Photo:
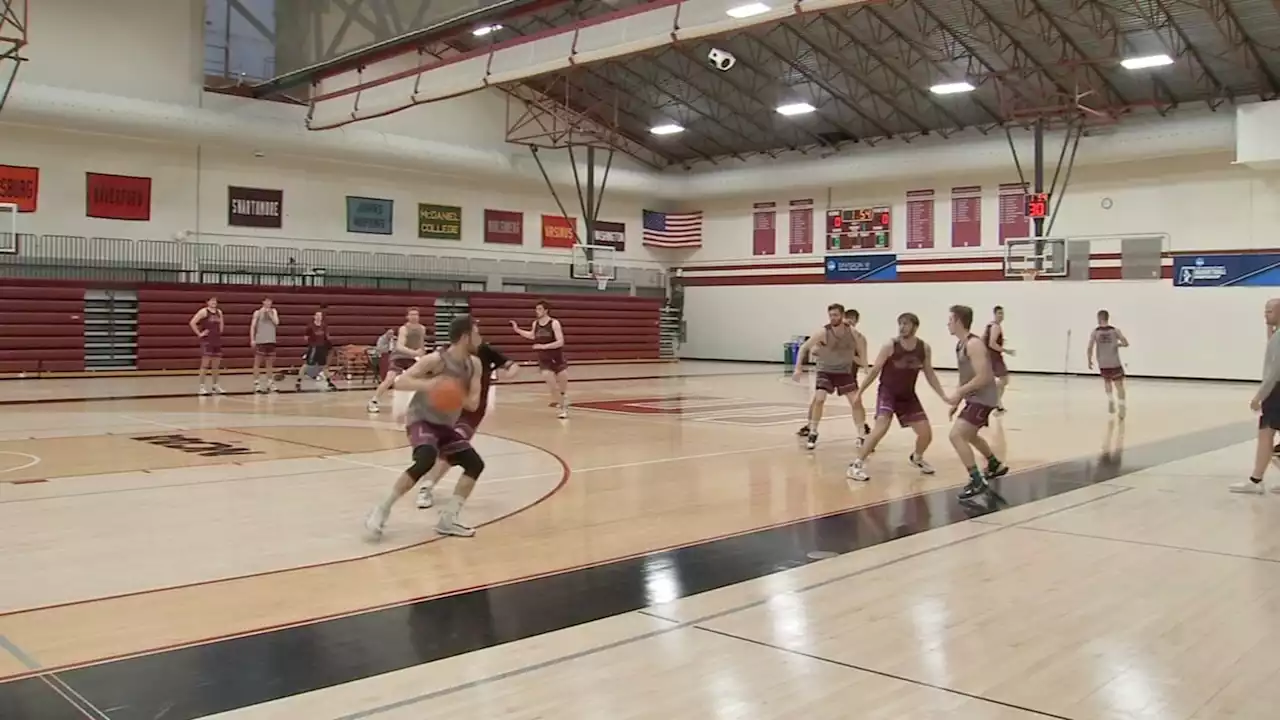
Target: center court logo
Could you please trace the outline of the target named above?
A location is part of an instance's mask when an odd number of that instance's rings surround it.
[[[1197,257],[1192,266],[1185,266],[1181,269],[1178,281],[1179,285],[1192,285],[1197,282],[1216,281],[1220,280],[1227,275],[1227,268],[1223,265],[1207,265],[1204,257]]]

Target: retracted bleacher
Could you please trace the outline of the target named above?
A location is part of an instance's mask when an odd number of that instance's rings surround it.
[[[485,339],[512,359],[522,363],[537,360],[531,344],[512,331],[509,324],[513,320],[526,330],[535,319],[534,304],[544,298],[552,305],[551,314],[562,323],[566,344],[565,353],[569,362],[656,360],[660,358],[660,321],[661,299],[594,295],[558,295],[543,297],[526,294],[479,293],[470,296],[470,311],[479,323]]]
[[[35,374],[45,372],[78,372],[84,370],[84,286],[43,286],[6,283],[0,286],[0,373]]]

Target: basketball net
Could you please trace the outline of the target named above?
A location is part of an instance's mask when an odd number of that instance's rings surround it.
[[[1021,271],[1022,280],[1027,281],[1033,281],[1038,279],[1040,272],[1033,268]]]
[[[597,288],[600,291],[606,291],[609,280],[608,275],[591,273],[596,282]]]

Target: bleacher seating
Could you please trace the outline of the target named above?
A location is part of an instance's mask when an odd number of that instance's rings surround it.
[[[0,374],[84,371],[84,288],[68,286],[34,286],[6,281],[0,288]]]
[[[223,338],[223,367],[235,368],[252,366],[253,352],[249,345],[249,325],[253,312],[260,307],[263,297],[271,297],[280,317],[276,366],[281,367],[295,366],[305,350],[304,329],[316,310],[323,306],[334,344],[374,344],[384,330],[400,326],[408,307],[418,307],[423,324],[430,328],[434,321],[434,296],[422,293],[378,293],[345,289],[212,287],[206,286],[174,286],[165,288],[139,288],[138,293],[139,312],[138,370],[184,370],[198,368],[200,360],[197,341],[187,323],[210,297],[216,296],[225,319]]]
[[[526,330],[534,320],[534,305],[541,298],[552,304],[551,314],[562,322],[566,343],[566,356],[569,362],[644,360],[658,359],[660,351],[659,319],[662,299],[595,295],[555,295],[542,298],[530,294],[478,293],[469,297],[471,312],[478,320],[485,339],[517,362],[530,362],[537,358],[530,344],[511,330],[509,323],[513,320]]]

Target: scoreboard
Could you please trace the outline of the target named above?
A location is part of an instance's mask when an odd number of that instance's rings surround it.
[[[849,209],[835,209],[827,211],[826,232],[826,251],[870,249],[887,249],[891,248],[890,235],[891,212],[889,207],[880,207]]]

